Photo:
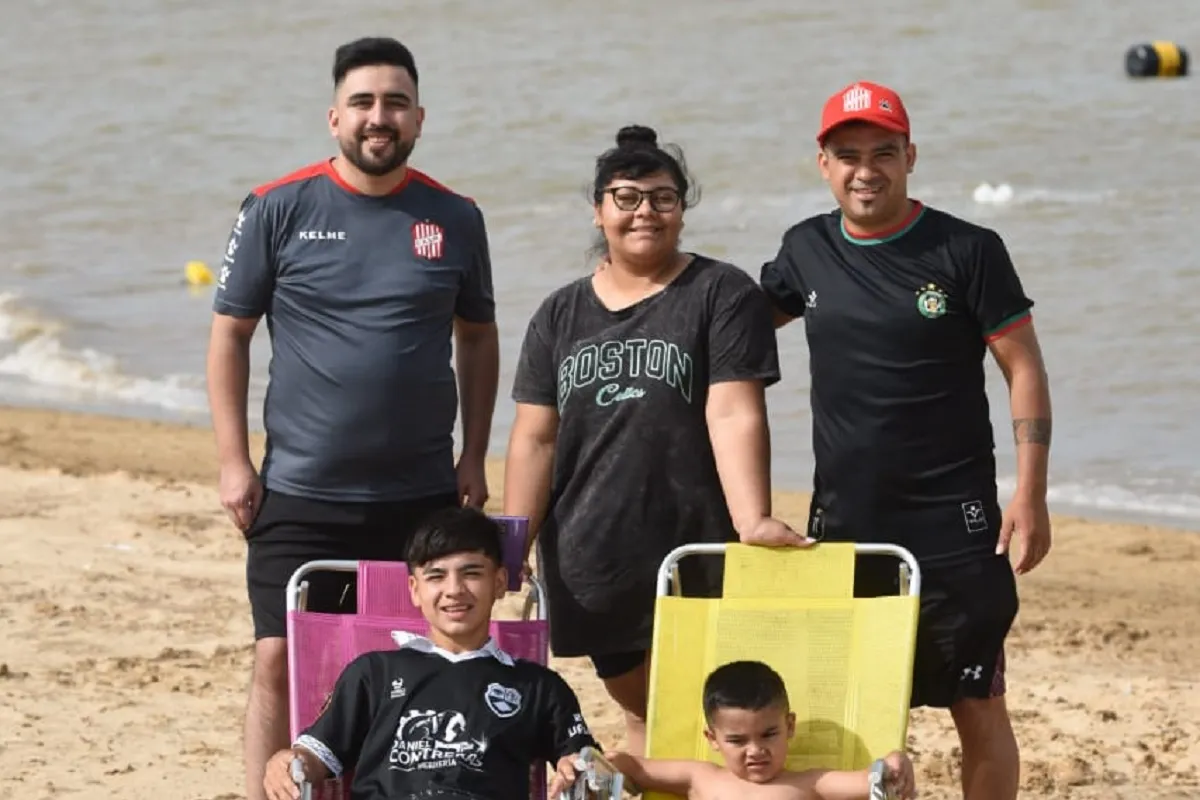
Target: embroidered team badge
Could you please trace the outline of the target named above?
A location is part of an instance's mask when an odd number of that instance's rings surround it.
[[[486,688],[484,698],[486,705],[499,718],[509,718],[520,712],[522,699],[521,694],[516,689],[503,686],[497,683],[491,683]]]
[[[429,260],[437,260],[442,257],[444,242],[444,230],[440,225],[427,221],[413,223],[412,229],[413,249],[416,256]]]
[[[856,84],[842,94],[843,108],[843,112],[857,112],[866,110],[871,107],[872,94],[870,90],[860,85]]]
[[[947,308],[947,296],[939,287],[931,283],[926,285],[917,291],[917,306],[919,313],[930,319],[935,319],[945,315]]]

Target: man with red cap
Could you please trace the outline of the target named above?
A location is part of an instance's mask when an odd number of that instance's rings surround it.
[[[777,327],[803,316],[809,350],[815,472],[808,535],[818,540],[889,542],[907,547],[922,568],[921,608],[911,705],[949,708],[963,746],[963,795],[975,800],[1016,798],[1019,779],[1019,753],[1006,708],[1003,645],[1019,607],[1014,575],[1034,569],[1051,547],[1046,495],[1051,409],[1048,382],[1027,298],[1002,238],[995,232],[925,205],[908,195],[907,178],[917,161],[907,110],[897,93],[876,83],[857,82],[836,93],[824,105],[819,132],[817,162],[839,208],[807,219],[787,230],[775,258],[762,267],[761,283],[773,303]],[[1007,380],[1017,461],[1017,484],[1011,502],[1001,511],[997,493],[993,433],[985,387],[984,359],[989,350]],[[856,595],[874,596],[898,591],[896,562],[863,558],[856,569]],[[1015,538],[1019,555],[1014,568],[1006,553]]]

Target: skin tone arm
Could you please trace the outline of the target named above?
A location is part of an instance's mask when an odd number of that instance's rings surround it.
[[[701,761],[648,759],[621,752],[617,752],[605,756],[613,766],[643,791],[660,792],[683,797],[687,797],[693,786],[707,775],[714,778],[719,769],[715,765]]]
[[[1011,538],[1015,535],[1023,545],[1021,556],[1015,567],[1017,574],[1029,572],[1045,557],[1051,546],[1050,525],[1046,502],[1049,454],[1052,429],[1052,412],[1048,377],[1033,323],[1028,323],[989,343],[990,349],[1008,384],[1017,462],[1017,485],[1012,502],[1004,515],[998,552],[1006,552]]]
[[[244,531],[253,521],[262,498],[262,488],[249,454],[247,419],[247,400],[250,366],[250,344],[258,323],[258,318],[238,318],[214,313],[211,327],[206,369],[210,410],[217,446],[220,474],[220,501],[235,524]]]
[[[741,534],[750,530],[759,520],[770,515],[771,507],[769,467],[770,461],[770,447],[763,385],[758,381],[730,381],[715,384],[710,387],[706,411],[707,422],[719,473],[735,528]]]
[[[459,493],[467,504],[482,508],[488,497],[485,470],[485,460],[490,436],[499,378],[499,355],[498,332],[496,323],[472,323],[456,317],[454,323],[456,366],[461,407],[463,448],[459,469]]]
[[[557,409],[553,406],[518,403],[507,450],[505,472],[504,515],[527,516],[530,521],[530,534],[525,553],[527,561],[549,504],[553,465],[559,420]]]
[[[666,793],[684,797],[694,790],[704,797],[716,782],[734,782],[743,790],[751,789],[752,785],[739,781],[726,771],[711,762],[680,760],[662,760],[641,758],[624,753],[613,753],[607,757],[611,764],[642,790]],[[846,771],[813,769],[802,772],[785,772],[773,781],[776,786],[783,784],[794,787],[800,796],[820,800],[866,800],[869,791],[868,770]],[[887,766],[886,782],[898,798],[915,798],[915,781],[911,763],[902,753],[893,752],[884,759]]]
[[[725,381],[710,386],[706,410],[707,425],[720,479],[735,529],[743,542],[774,546],[801,546],[808,540],[771,516],[770,445],[764,387],[760,381]]]
[[[800,773],[793,773],[790,783],[805,792],[805,796],[811,797],[815,800],[867,800],[870,789],[867,770],[852,771],[824,770],[810,770]],[[911,765],[907,760],[901,761],[895,753],[886,758],[888,769],[886,780],[893,797],[910,798],[915,797],[915,779]]]
[[[772,307],[772,319],[774,327],[778,329],[793,321],[795,318],[773,306]]]

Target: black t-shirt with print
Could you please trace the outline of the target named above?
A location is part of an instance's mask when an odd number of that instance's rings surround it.
[[[577,698],[561,676],[541,664],[513,658],[490,643],[486,649],[456,656],[437,649],[421,637],[408,637],[411,643],[396,650],[369,652],[352,661],[341,674],[323,711],[295,742],[316,754],[335,776],[352,768],[351,800],[377,800],[444,793],[493,800],[529,800],[532,768],[539,763],[553,763],[588,746],[598,748],[581,714]]]
[[[809,348],[815,470],[811,534],[824,539],[893,542],[908,547],[924,564],[950,564],[993,554],[1000,523],[992,426],[983,363],[989,341],[1030,320],[1031,300],[1026,296],[1003,241],[994,231],[916,203],[911,217],[889,235],[856,239],[843,228],[840,212],[811,217],[787,230],[776,258],[762,267],[761,284],[773,303],[787,314],[803,318]]]
[[[734,266],[698,255],[668,287],[628,308],[611,312],[599,299],[588,276],[552,292],[532,317],[523,342],[513,392],[515,402],[556,406],[559,418],[550,504],[538,537],[539,574],[547,587],[552,649],[559,656],[599,655],[647,649],[651,642],[656,570],[667,553],[683,543],[737,540],[717,472],[706,420],[706,402],[711,383],[757,379],[768,386],[779,380],[775,337],[765,296],[750,275]],[[687,594],[711,596],[720,589],[720,558],[694,556],[680,563],[684,588]]]

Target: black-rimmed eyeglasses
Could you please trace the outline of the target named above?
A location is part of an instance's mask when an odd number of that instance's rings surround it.
[[[644,200],[648,199],[651,207],[655,212],[664,213],[674,210],[680,203],[680,194],[676,189],[663,187],[647,190],[642,190],[635,187],[626,186],[606,189],[605,193],[611,194],[615,206],[622,211],[634,211],[638,209]]]

